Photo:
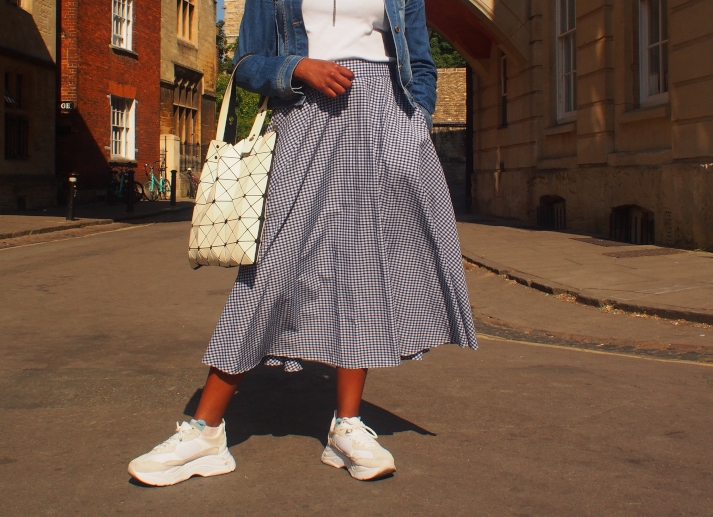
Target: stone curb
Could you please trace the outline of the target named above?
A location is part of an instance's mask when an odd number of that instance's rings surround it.
[[[577,290],[571,287],[515,270],[481,257],[475,258],[466,255],[462,255],[464,259],[496,274],[525,286],[553,295],[567,294],[575,298],[575,302],[599,308],[610,307],[627,312],[641,313],[673,320],[685,320],[689,322],[709,324],[713,324],[713,313],[688,310],[656,305],[643,305],[618,301],[599,297],[595,295]]]
[[[176,213],[188,210],[192,210],[194,206],[187,206],[185,207],[179,207],[164,209],[160,211],[141,214],[134,214],[108,219],[88,219],[85,221],[81,221],[74,223],[70,223],[47,227],[0,234],[0,239],[8,239],[31,235],[35,235],[80,228],[99,225],[103,225],[140,219],[167,214]]]

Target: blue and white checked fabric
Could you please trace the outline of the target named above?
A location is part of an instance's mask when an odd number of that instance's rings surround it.
[[[343,61],[356,74],[349,92],[332,100],[310,89],[303,106],[274,110],[271,123],[278,135],[268,195],[262,243],[257,265],[242,266],[203,360],[207,364],[232,374],[249,370],[259,364],[283,365],[286,371],[301,370],[301,359],[350,368],[398,366],[403,359],[420,359],[427,349],[447,342],[477,348],[452,206],[442,170],[430,138],[426,120],[420,110],[414,109],[396,85],[388,63]]]

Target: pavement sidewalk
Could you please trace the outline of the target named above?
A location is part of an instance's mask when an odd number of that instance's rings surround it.
[[[168,200],[158,200],[153,202],[143,201],[134,204],[133,212],[127,212],[126,204],[119,202],[112,204],[101,202],[81,204],[76,205],[74,220],[66,220],[67,206],[52,207],[43,210],[15,212],[0,215],[0,239],[7,239],[24,236],[104,224],[109,224],[113,222],[130,221],[170,213],[192,210],[194,204],[192,200],[179,200],[173,207]]]
[[[666,318],[713,324],[713,253],[628,244],[599,239],[590,236],[513,226],[511,222],[466,215],[468,221],[457,222],[463,256],[474,263],[528,286],[553,294],[569,293],[580,302],[600,307],[609,306],[628,311],[641,312]],[[172,207],[168,201],[144,202],[136,203],[133,213],[127,213],[125,205],[100,203],[77,205],[75,221],[65,220],[66,207],[58,207],[36,212],[21,212],[0,216],[0,240],[16,237],[121,221],[127,221],[192,209],[193,201],[183,200]]]
[[[501,221],[473,218],[477,222],[457,222],[463,256],[474,263],[528,286],[553,294],[569,293],[580,302],[599,307],[609,306],[631,312],[639,312],[671,319],[681,319],[693,322],[713,324],[713,253],[666,248],[650,245],[635,245],[595,238],[591,236],[518,227],[507,226]]]

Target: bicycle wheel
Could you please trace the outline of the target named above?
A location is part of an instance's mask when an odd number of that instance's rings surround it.
[[[149,201],[154,201],[158,199],[158,188],[157,183],[149,180],[144,183],[144,194]]]
[[[171,188],[170,183],[167,179],[161,179],[161,185],[160,192],[161,198],[165,200],[170,198],[170,192]]]
[[[139,202],[144,196],[144,189],[140,182],[134,182],[134,202]]]

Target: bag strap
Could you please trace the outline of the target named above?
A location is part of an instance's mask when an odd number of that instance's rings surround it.
[[[269,97],[264,97],[264,100],[258,110],[253,126],[249,135],[244,141],[243,148],[240,152],[244,155],[251,152],[258,139],[258,137],[262,132],[262,130],[266,116]]]
[[[253,54],[249,54],[244,56],[238,61],[233,69],[226,88],[227,100],[225,96],[219,114],[216,133],[216,140],[222,141],[232,144],[236,144],[237,124],[237,119],[235,112],[237,99],[233,80],[236,71],[239,65],[248,57]],[[266,116],[267,110],[268,97],[265,97],[259,109],[249,136],[247,140],[253,143],[243,152],[250,152],[261,131]]]

